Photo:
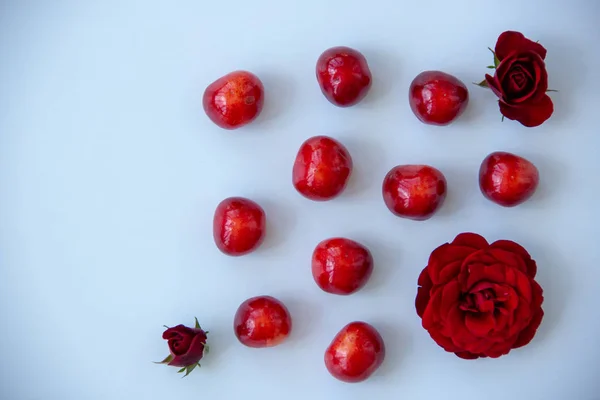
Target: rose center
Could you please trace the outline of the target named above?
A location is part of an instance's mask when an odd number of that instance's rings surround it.
[[[517,64],[512,66],[505,80],[505,90],[513,96],[517,96],[527,94],[532,90],[534,82],[533,74],[526,68],[522,64]]]
[[[185,354],[188,350],[190,346],[191,338],[187,336],[177,335],[177,336],[169,340],[169,345],[174,354],[178,355]]]
[[[496,296],[493,290],[488,288],[483,290],[468,293],[464,295],[462,300],[460,304],[460,308],[464,311],[468,311],[478,313],[488,313],[494,311],[496,304]]]

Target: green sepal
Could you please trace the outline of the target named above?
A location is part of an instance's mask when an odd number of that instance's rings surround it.
[[[208,345],[204,345],[203,355],[205,355],[209,354],[210,347]]]
[[[199,323],[197,318],[195,316],[195,328],[197,329],[201,329],[201,327]]]
[[[486,79],[482,80],[482,81],[478,83],[474,82],[472,83],[474,84],[481,87],[485,88],[489,88],[489,87],[488,83]]]
[[[492,69],[496,69],[496,67],[492,65],[488,66],[485,68]]]
[[[178,373],[183,373],[186,369],[186,367],[185,367],[181,368],[181,369],[176,372]]]
[[[560,92],[557,90],[551,89],[547,89],[549,90],[546,90],[546,92]]]
[[[501,122],[504,122],[505,118],[504,114],[503,116],[502,114]]]
[[[200,367],[200,365],[201,364],[197,363],[188,366],[182,369],[186,371],[185,375],[181,378],[183,378],[187,377],[196,367]]]
[[[500,61],[496,55],[496,53],[489,47],[487,48],[491,51],[494,56],[494,66],[497,67],[500,63]]]
[[[171,354],[165,358],[165,359],[160,362],[153,362],[156,364],[167,364],[173,360],[173,358],[174,358],[172,354]]]

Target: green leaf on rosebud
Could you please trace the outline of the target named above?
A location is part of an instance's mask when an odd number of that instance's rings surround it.
[[[176,372],[180,373],[183,373],[186,369],[186,367],[184,367],[182,368]]]
[[[167,364],[172,361],[174,357],[173,356],[171,353],[170,355],[166,357],[163,361],[159,362],[153,362],[156,364]]]
[[[210,350],[209,346],[205,344],[204,347],[204,351],[203,349],[204,355],[205,355],[209,354],[209,350]]]
[[[186,371],[185,375],[181,378],[183,378],[187,377],[198,365],[199,368],[200,364],[198,362],[197,364],[193,364],[188,366],[182,369]]]
[[[492,65],[488,66],[485,68],[492,69],[496,69],[496,67]]]
[[[500,63],[500,61],[496,55],[496,53],[489,47],[487,48],[491,51],[494,56],[494,66],[497,67]]]
[[[474,82],[472,83],[474,84],[481,87],[485,88],[489,88],[489,86],[487,82],[488,81],[484,79],[483,81],[482,79],[482,81],[478,83]]]
[[[546,90],[546,92],[560,92],[557,90],[551,89],[547,89],[549,90]]]
[[[195,316],[195,328],[197,329],[201,329],[201,327],[199,323],[197,318]]]

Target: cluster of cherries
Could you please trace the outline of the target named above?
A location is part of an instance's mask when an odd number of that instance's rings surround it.
[[[339,195],[346,186],[353,168],[352,159],[348,151],[339,141],[327,136],[315,136],[305,141],[300,147],[293,166],[292,183],[300,194],[313,201],[327,201]],[[445,176],[436,168],[426,165],[398,165],[384,177],[382,188],[383,200],[391,212],[400,217],[416,220],[430,219],[445,201],[447,186]],[[339,295],[350,295],[365,286],[373,270],[373,259],[369,250],[363,245],[347,238],[330,238],[319,243],[312,254],[312,274],[317,285],[326,292]],[[209,118],[222,129],[236,129],[253,121],[261,112],[264,101],[264,88],[258,77],[247,71],[235,71],[220,78],[208,86],[203,97],[203,107]],[[383,362],[385,351],[383,340],[375,328],[364,322],[357,321],[346,325],[335,337],[325,352],[325,364],[331,374],[342,381],[357,382],[367,379]],[[350,107],[367,96],[372,79],[366,59],[359,51],[345,47],[327,49],[319,58],[316,67],[317,80],[325,97],[337,107]],[[418,75],[410,85],[409,102],[413,113],[425,124],[448,125],[463,113],[468,103],[469,96],[466,85],[454,76],[438,71],[425,71]],[[213,223],[214,240],[220,251],[231,256],[240,256],[255,250],[264,240],[266,221],[265,211],[255,201],[240,197],[231,197],[222,201],[215,211]],[[508,207],[522,203],[534,193],[539,181],[538,169],[530,162],[519,156],[504,152],[495,152],[484,158],[479,173],[479,182],[482,193],[493,202]],[[282,302],[270,296],[259,296],[247,300],[240,305],[234,319],[235,334],[241,343],[250,347],[270,347],[280,344],[289,334],[292,324],[289,312]]]

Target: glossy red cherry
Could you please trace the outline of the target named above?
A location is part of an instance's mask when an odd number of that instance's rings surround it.
[[[251,200],[240,197],[231,197],[224,200],[217,206],[213,220],[213,234],[214,240],[219,250],[228,255],[235,256],[240,256],[248,253],[256,249],[262,242],[264,238],[266,225],[266,217],[264,211],[258,204]]]
[[[350,383],[354,383],[363,381],[370,377],[380,366],[383,362],[385,357],[385,346],[382,338],[376,329],[372,326],[364,322],[357,321],[346,325],[335,337],[325,352],[325,363],[326,367],[332,376],[342,381]]]
[[[234,318],[234,331],[236,336],[241,343],[249,347],[258,348],[275,346],[283,342],[288,336],[292,327],[292,321],[288,310],[282,302],[270,296],[259,296],[248,299],[239,306]]]
[[[325,136],[316,136],[307,140],[301,145],[294,163],[292,177],[294,186],[300,194],[312,200],[321,201],[329,200],[340,194],[346,186],[353,167],[351,156],[345,147],[335,139]]]
[[[382,190],[384,201],[391,212],[398,216],[415,220],[425,220],[430,218],[438,209],[443,203],[446,197],[447,185],[444,175],[438,170],[430,166],[424,165],[401,165],[393,168],[386,176],[382,186]]]
[[[359,51],[346,47],[335,47],[329,49],[322,53],[317,62],[316,71],[317,79],[321,89],[326,98],[333,104],[340,107],[349,107],[361,101],[367,94],[371,86],[371,73],[365,58]]]
[[[217,125],[222,128],[230,130],[241,127],[253,121],[260,113],[263,107],[264,101],[264,91],[263,84],[256,75],[246,71],[234,71],[218,79],[207,87],[203,96],[203,107],[208,117]]]
[[[438,125],[448,125],[462,114],[468,105],[469,95],[468,90],[464,83],[455,77],[446,73],[439,71],[425,71],[416,76],[410,85],[409,94],[409,102],[412,110],[419,120],[427,124]]]
[[[481,191],[485,197],[494,202],[505,207],[512,207],[522,203],[531,197],[536,190],[539,182],[539,174],[538,170],[533,163],[519,156],[505,152],[494,152],[486,157],[482,162],[479,173],[479,183]]]
[[[313,252],[312,261],[312,272],[314,280],[321,289],[329,293],[343,295],[348,295],[357,291],[366,284],[373,271],[373,259],[369,250],[364,246],[359,243],[349,239],[343,238],[332,238],[323,241],[318,244]]]

